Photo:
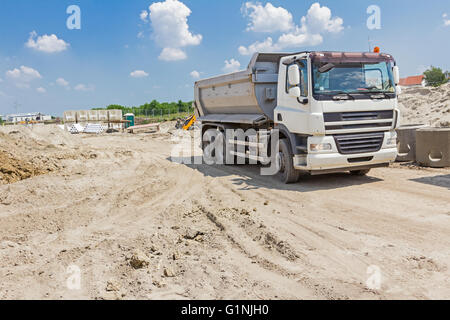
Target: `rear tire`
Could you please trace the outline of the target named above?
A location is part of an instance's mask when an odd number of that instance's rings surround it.
[[[371,169],[365,169],[367,170],[362,170],[350,171],[350,174],[354,176],[367,176],[369,174],[370,170]]]
[[[286,184],[290,184],[298,182],[300,177],[300,172],[294,168],[293,159],[293,154],[289,143],[287,139],[281,139],[279,144],[280,170],[279,175],[282,182]]]

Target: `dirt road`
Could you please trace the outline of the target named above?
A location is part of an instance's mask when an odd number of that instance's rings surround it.
[[[182,165],[170,161],[171,144],[169,133],[77,137],[72,144],[60,143],[53,147],[72,156],[58,158],[56,169],[47,174],[0,187],[0,299],[161,299],[404,299],[450,299],[450,170],[420,169],[397,165],[393,167],[373,170],[369,177],[356,177],[345,174],[303,178],[299,184],[287,186],[270,177],[261,177],[257,166],[232,166]]]

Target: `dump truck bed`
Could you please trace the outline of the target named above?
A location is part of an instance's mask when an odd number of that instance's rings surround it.
[[[202,80],[196,82],[195,87],[195,104],[198,111],[200,121],[240,123],[247,123],[251,124],[260,121],[269,120],[273,120],[274,114],[274,110],[277,104],[277,90],[279,63],[282,56],[292,55],[285,53],[256,53],[253,57],[246,70]]]

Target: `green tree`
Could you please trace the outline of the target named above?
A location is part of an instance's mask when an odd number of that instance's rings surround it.
[[[105,109],[110,110],[114,109],[118,110],[122,110],[123,113],[133,113],[137,116],[146,115],[152,115],[154,111],[154,115],[165,114],[175,115],[179,110],[181,113],[189,111],[192,105],[192,101],[188,102],[183,102],[181,99],[177,102],[159,102],[156,100],[154,100],[149,103],[145,103],[139,107],[135,106],[129,107],[116,104],[109,105],[105,108],[95,108],[92,110],[103,110]]]
[[[427,85],[435,87],[438,87],[448,82],[448,78],[447,78],[445,73],[443,72],[441,68],[439,68],[431,66],[431,68],[424,72],[425,78]]]

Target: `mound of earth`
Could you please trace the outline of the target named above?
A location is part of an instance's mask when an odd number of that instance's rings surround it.
[[[0,184],[9,184],[57,170],[62,167],[62,161],[68,159],[73,159],[80,155],[76,151],[77,138],[60,129],[55,126],[35,126],[31,128],[20,126],[0,127]]]
[[[39,175],[43,174],[49,171],[37,167],[30,163],[17,159],[11,155],[5,152],[0,150],[0,184],[7,184],[16,182],[33,177]]]
[[[436,127],[450,127],[450,82],[438,88],[426,87],[421,87],[404,89],[402,93],[399,97],[399,106],[402,112],[402,124],[424,124]]]

